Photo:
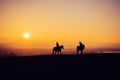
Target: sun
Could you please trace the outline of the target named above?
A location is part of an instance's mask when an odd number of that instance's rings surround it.
[[[23,35],[25,39],[26,39],[30,38],[30,34],[28,33],[24,33],[24,35]]]

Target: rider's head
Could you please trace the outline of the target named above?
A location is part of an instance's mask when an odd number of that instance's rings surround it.
[[[83,42],[79,42],[80,46],[82,43]]]

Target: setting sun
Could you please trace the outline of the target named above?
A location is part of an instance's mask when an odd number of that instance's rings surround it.
[[[29,33],[24,33],[24,38],[27,39],[31,36],[30,35]]]

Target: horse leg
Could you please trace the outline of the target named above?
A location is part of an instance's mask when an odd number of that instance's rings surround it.
[[[59,50],[58,52],[58,56],[60,54]]]
[[[57,56],[57,51],[55,53]]]
[[[54,51],[53,50],[52,55],[54,55]]]
[[[60,53],[61,55],[61,50]]]
[[[77,54],[78,56],[79,52],[77,49]]]
[[[81,50],[81,54],[83,54],[83,50]]]

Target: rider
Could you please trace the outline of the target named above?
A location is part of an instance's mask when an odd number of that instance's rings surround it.
[[[57,41],[56,43],[56,47],[59,47],[59,43]]]
[[[81,42],[79,42],[79,45],[81,46],[85,45]]]

